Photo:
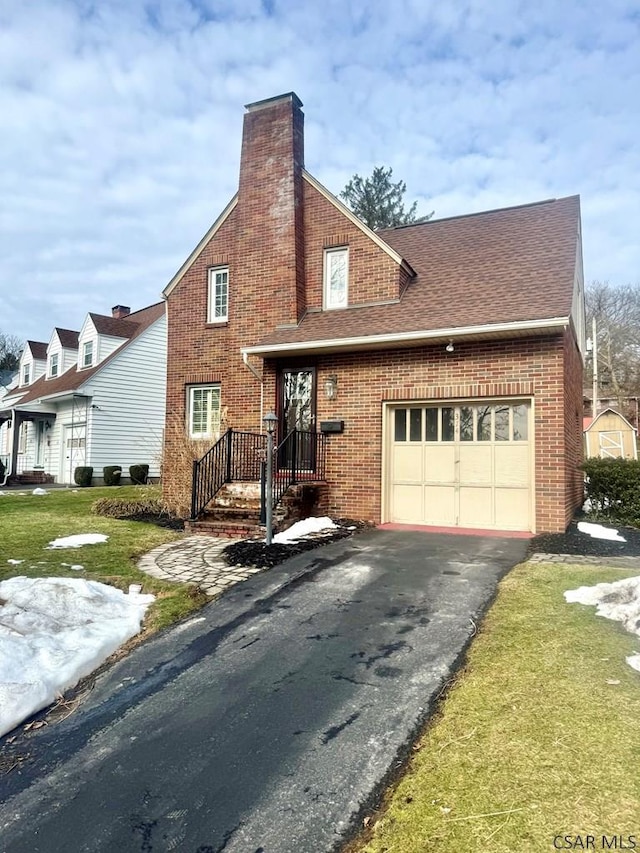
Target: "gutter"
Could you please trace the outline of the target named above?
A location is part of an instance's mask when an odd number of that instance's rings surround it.
[[[264,401],[264,380],[262,376],[250,363],[248,359],[248,352],[241,348],[242,359],[244,364],[256,378],[260,383],[260,418],[259,429],[261,433],[263,429]]]
[[[258,345],[242,348],[243,359],[250,354],[264,356],[300,352],[319,352],[326,351],[335,352],[343,350],[369,349],[446,341],[459,341],[466,338],[484,339],[502,336],[517,335],[528,332],[541,334],[563,330],[569,326],[570,317],[558,317],[532,321],[519,321],[511,323],[487,324],[478,326],[456,327],[434,330],[424,330],[376,335],[363,335],[354,337]]]

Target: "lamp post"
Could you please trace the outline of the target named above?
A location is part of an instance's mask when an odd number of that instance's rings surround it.
[[[272,412],[268,412],[263,419],[267,434],[266,479],[266,542],[267,546],[272,544],[273,523],[272,519],[273,509],[273,442],[274,432],[277,421],[276,415]]]

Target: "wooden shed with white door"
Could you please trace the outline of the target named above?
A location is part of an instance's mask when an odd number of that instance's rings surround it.
[[[594,418],[584,418],[583,428],[585,443],[585,457],[616,458],[637,459],[637,430],[622,414],[611,408],[607,408]]]

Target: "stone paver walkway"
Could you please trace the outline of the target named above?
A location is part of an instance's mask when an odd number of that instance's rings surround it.
[[[220,538],[202,535],[194,535],[172,542],[161,545],[141,557],[138,563],[138,569],[153,577],[174,582],[194,583],[201,587],[209,596],[216,596],[235,584],[263,570],[257,568],[249,567],[228,566],[222,559],[221,552],[232,541],[227,538]]]

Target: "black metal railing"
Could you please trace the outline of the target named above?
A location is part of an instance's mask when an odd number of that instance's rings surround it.
[[[200,459],[193,462],[191,520],[196,520],[224,484],[234,481],[261,481],[261,516],[264,522],[266,515],[266,496],[265,467],[267,435],[236,431],[230,428]],[[271,499],[273,509],[277,506],[290,486],[302,481],[325,480],[325,474],[327,441],[325,434],[293,429],[273,451],[273,479]]]
[[[235,480],[258,481],[260,477],[260,465],[266,450],[266,435],[236,431],[229,429],[210,449],[202,458],[193,462],[191,520],[196,519],[225,483]]]
[[[326,450],[326,436],[321,433],[293,429],[274,450],[273,459],[272,508],[275,509],[288,489],[301,481],[325,480]],[[266,485],[263,465],[261,512],[261,519],[264,524],[266,518]]]

